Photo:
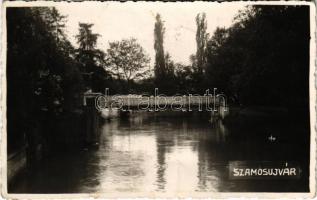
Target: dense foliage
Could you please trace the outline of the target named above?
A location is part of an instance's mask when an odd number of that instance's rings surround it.
[[[41,120],[43,119],[42,112],[46,112],[53,119],[65,112],[75,110],[80,104],[81,99],[80,96],[82,89],[82,79],[77,63],[73,57],[75,50],[65,36],[63,29],[65,25],[65,17],[60,15],[55,8],[8,8],[7,11],[7,53],[7,82],[8,130],[10,133],[8,136],[8,143],[13,144],[8,147],[15,147],[24,133],[28,137],[29,130],[40,126]]]
[[[310,36],[309,23],[309,7],[303,6],[252,6],[242,11],[236,16],[234,24],[229,28],[218,28],[214,33],[208,43],[207,60],[207,71],[206,76],[208,85],[217,87],[229,95],[237,102],[248,105],[302,106],[306,106],[308,102],[309,47]]]

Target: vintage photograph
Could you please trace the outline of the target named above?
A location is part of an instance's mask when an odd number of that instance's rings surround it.
[[[212,197],[216,194],[277,194],[284,195],[296,193],[300,196],[315,193],[315,79],[315,9],[314,4],[307,2],[222,2],[127,2],[5,2],[3,6],[3,70],[5,75],[3,82],[4,119],[3,138],[2,192],[9,196],[22,195],[81,194],[114,197]]]

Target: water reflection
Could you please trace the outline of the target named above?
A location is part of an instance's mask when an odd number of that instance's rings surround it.
[[[250,181],[228,180],[228,161],[233,160],[259,160],[267,158],[288,159],[290,154],[294,155],[298,148],[296,143],[291,142],[281,143],[282,146],[293,150],[288,153],[276,154],[276,146],[261,140],[262,136],[260,135],[262,128],[246,130],[228,129],[220,120],[211,122],[208,115],[202,116],[198,113],[156,113],[138,112],[125,119],[115,119],[105,122],[101,130],[100,146],[98,150],[84,150],[78,154],[64,154],[43,162],[38,169],[32,170],[19,178],[18,182],[11,190],[15,192],[51,192],[99,192],[103,193],[116,192],[186,192],[241,191],[304,191],[308,186],[305,178],[298,181],[268,181],[258,180]],[[262,126],[268,127],[268,123]],[[255,133],[258,137],[252,137]]]
[[[206,150],[208,141],[218,144],[225,142],[225,138],[227,133],[224,127],[220,128],[221,124],[210,125],[207,120],[200,122],[193,117],[172,116],[167,118],[154,113],[139,113],[131,115],[129,119],[122,120],[118,119],[104,125],[102,129],[100,152],[101,157],[99,166],[106,166],[99,175],[99,179],[100,185],[98,191],[101,192],[122,191],[129,192],[149,192],[153,191],[170,192],[207,191],[218,191],[219,173],[216,168],[210,168],[210,164],[209,160],[213,159]],[[223,167],[223,165],[218,163],[218,167]]]

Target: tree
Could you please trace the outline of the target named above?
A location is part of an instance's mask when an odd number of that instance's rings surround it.
[[[250,6],[240,12],[235,18],[234,24],[230,27],[226,29],[218,28],[208,43],[207,60],[207,77],[210,87],[220,87],[227,95],[232,97],[240,103],[247,105],[269,105],[291,107],[304,107],[308,111],[308,96],[309,92],[308,87],[309,83],[308,79],[309,69],[309,41],[310,37],[309,26],[309,6],[257,6]]]
[[[155,63],[154,72],[155,76],[156,84],[157,85],[161,84],[166,74],[166,67],[164,49],[164,45],[163,47],[164,41],[164,36],[165,30],[163,22],[159,13],[156,16],[156,20],[154,30],[154,40],[155,58]]]
[[[189,66],[184,65],[179,63],[176,63],[175,66],[175,77],[178,94],[179,93],[185,94],[183,93],[192,94],[196,92],[196,91],[193,85],[193,67],[189,65]]]
[[[229,91],[226,91],[229,79],[231,74],[231,70],[234,68],[230,66],[233,64],[233,60],[227,59],[221,59],[220,60],[219,55],[223,55],[224,56],[225,51],[228,51],[226,44],[228,37],[228,30],[224,28],[220,28],[218,27],[215,31],[213,35],[210,39],[207,44],[206,55],[207,59],[206,68],[206,77],[207,83],[213,87],[217,88],[220,90],[228,92]]]
[[[171,58],[170,54],[167,52],[165,55],[165,68],[166,68],[165,72],[165,76],[163,81],[160,85],[161,87],[161,91],[166,93],[168,95],[172,95],[176,93],[174,92],[179,92],[175,89],[177,88],[177,84],[175,74],[175,64],[173,60]]]
[[[98,37],[101,35],[93,33],[91,29],[94,24],[83,23],[79,23],[79,33],[80,34],[76,35],[78,45],[79,44],[80,49],[88,51],[90,50],[94,50],[96,46]]]
[[[205,69],[206,60],[206,56],[205,52],[207,45],[208,38],[209,36],[207,32],[207,27],[206,14],[204,13],[200,14],[197,14],[196,19],[196,24],[197,28],[196,35],[196,39],[197,49],[196,53],[197,65],[197,70],[199,74],[203,74]]]
[[[64,31],[66,20],[66,16],[61,15],[56,8],[52,7],[51,12],[45,12],[43,17],[44,19],[47,23],[47,31],[51,31],[52,34],[56,40],[57,44],[59,41],[60,40],[65,40],[66,37]]]
[[[130,39],[124,39],[120,41],[110,42],[109,44],[109,48],[107,51],[107,58],[106,58],[108,66],[114,73],[112,74],[118,79],[127,81],[129,87],[133,80],[137,80],[143,77],[147,77],[150,73],[149,66],[150,58],[145,52],[142,46],[138,44],[136,39],[132,38]]]
[[[92,32],[92,28],[94,24],[84,23],[79,23],[79,32],[76,36],[79,47],[76,52],[77,52],[76,57],[78,61],[81,65],[82,71],[85,76],[86,85],[86,89],[91,89],[100,92],[104,92],[105,87],[110,87],[112,83],[110,75],[105,71],[105,61],[104,63],[105,56],[104,52],[96,48],[98,38],[100,35]]]
[[[77,109],[81,106],[82,81],[78,63],[74,59],[74,48],[65,36],[64,32],[65,22],[65,16],[60,15],[55,8],[41,7],[33,8],[7,8],[7,33],[8,37],[7,72],[7,78],[8,82],[7,87],[8,94],[7,98],[8,118],[8,147],[9,151],[18,147],[20,142],[27,138],[29,144],[29,148],[35,148],[34,143],[35,141],[39,142],[44,138],[55,136],[53,127],[48,124],[54,124],[62,116]],[[41,129],[37,133],[35,129]],[[44,131],[43,127],[47,127]]]
[[[175,66],[174,62],[171,58],[170,54],[167,52],[165,55],[164,59],[165,61],[166,71],[166,75],[171,78],[175,77],[174,76]]]
[[[83,65],[83,71],[87,73],[92,72],[93,69],[95,64],[95,60],[96,56],[97,58],[102,56],[102,52],[100,50],[96,49],[97,40],[100,35],[92,32],[91,28],[92,28],[93,24],[81,23],[79,23],[79,31],[78,35],[76,35],[77,42],[79,45],[79,47],[77,51],[77,58],[79,62]]]

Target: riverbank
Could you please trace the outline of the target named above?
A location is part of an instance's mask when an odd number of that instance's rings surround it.
[[[45,112],[41,113],[40,121],[34,124],[34,127],[30,128],[22,142],[20,142],[24,145],[7,155],[7,175],[8,185],[15,181],[20,172],[45,159],[61,152],[72,151],[79,151],[83,148],[98,145],[100,132],[100,113],[92,106],[88,106],[69,112],[64,112],[57,116],[52,116]]]
[[[308,121],[309,123],[309,110],[304,108],[305,107],[299,107],[290,109],[285,107],[262,106],[253,106],[243,107],[235,106],[231,106],[230,109],[230,114],[225,117],[224,119],[224,123],[231,125],[243,124],[256,123],[260,120],[262,121],[267,120],[268,122],[273,121],[287,119],[287,120]]]

